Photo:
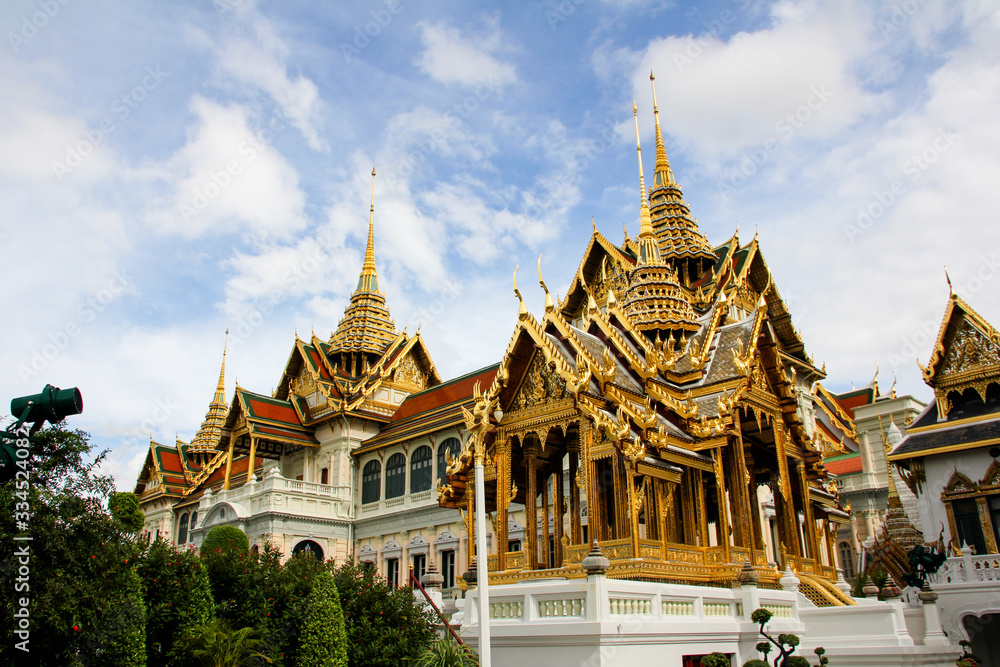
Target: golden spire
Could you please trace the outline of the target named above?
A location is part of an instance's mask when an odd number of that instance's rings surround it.
[[[653,98],[655,125],[656,147],[656,158],[654,180],[654,187],[658,187],[670,184],[675,184],[674,176],[669,164],[664,145],[658,113],[658,108],[655,89],[655,78],[652,70],[650,76]]]
[[[221,366],[219,379],[214,399],[214,403],[225,403],[225,385],[224,381],[225,373],[225,365],[228,343],[228,327],[225,333],[226,339],[225,337],[223,356]]]
[[[373,166],[372,173],[372,182],[369,225],[367,245],[362,269],[357,288],[360,291],[379,291],[377,273],[374,255],[374,229],[373,225],[374,207],[374,184],[376,172]]]
[[[640,137],[637,116],[637,106],[634,100],[633,105],[633,111],[636,133],[640,180],[640,192],[641,196],[640,211],[639,260],[643,263],[651,263],[660,261],[660,257],[653,231],[645,187],[641,151]]]
[[[191,441],[192,448],[203,449],[214,449],[220,438],[228,409],[225,397],[225,365],[228,343],[228,330],[227,328],[219,379],[214,396],[201,426]]]
[[[352,352],[381,355],[387,347],[397,336],[394,323],[391,319],[384,296],[380,291],[374,255],[374,190],[375,168],[372,172],[372,185],[368,237],[364,261],[356,288],[342,318],[330,340],[333,353]]]

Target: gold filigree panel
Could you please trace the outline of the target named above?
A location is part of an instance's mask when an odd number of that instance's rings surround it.
[[[964,319],[952,341],[938,376],[943,381],[950,375],[964,374],[984,368],[1000,366],[1000,345],[971,324],[968,320]]]
[[[549,370],[542,354],[536,352],[509,409],[514,412],[531,409],[541,405],[561,400],[566,397],[566,388],[565,381],[555,372]]]

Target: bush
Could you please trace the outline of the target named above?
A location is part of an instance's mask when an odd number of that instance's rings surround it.
[[[713,652],[713,653],[703,657],[700,660],[701,667],[731,667],[731,661],[729,657],[720,652]]]
[[[432,643],[413,663],[414,667],[478,667],[479,663],[478,656],[471,648],[462,645],[447,636]]]
[[[181,637],[184,665],[200,665],[204,667],[241,667],[274,662],[260,651],[264,643],[255,629],[248,627],[234,630],[225,619],[213,619],[204,624],[190,627]]]
[[[183,664],[178,655],[178,639],[189,628],[207,623],[214,614],[210,585],[207,571],[194,551],[173,546],[162,540],[157,540],[148,549],[139,562],[138,572],[143,584],[146,613],[146,645],[147,667],[157,667]]]
[[[414,597],[410,588],[391,588],[386,581],[369,570],[346,562],[333,573],[344,613],[348,639],[349,665],[354,666],[384,665],[393,666],[405,664],[419,656],[435,638],[434,618]]]
[[[347,640],[344,618],[333,577],[328,570],[323,570],[315,579],[312,591],[308,597],[305,618],[300,630],[299,639],[300,645],[297,658],[297,664],[313,667],[348,667]]]
[[[206,536],[201,546],[202,555],[218,548],[223,554],[231,556],[246,555],[249,551],[249,541],[245,533],[238,528],[231,526],[217,526],[212,528]]]
[[[766,661],[758,659],[752,659],[747,661],[743,665],[743,667],[770,667]]]
[[[787,659],[786,667],[811,667],[810,663],[806,658],[799,656],[792,656]]]

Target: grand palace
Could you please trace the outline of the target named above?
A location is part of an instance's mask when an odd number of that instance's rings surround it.
[[[474,449],[484,452],[486,505],[490,583],[515,592],[522,585],[589,580],[582,562],[595,547],[609,562],[602,576],[614,581],[677,585],[677,590],[739,589],[751,577],[761,593],[793,590],[789,609],[856,607],[841,567],[854,575],[862,543],[879,539],[893,507],[908,531],[932,514],[917,512],[916,472],[889,470],[885,456],[925,405],[907,397],[881,396],[876,385],[838,396],[820,385],[826,374],[811,358],[768,266],[757,237],[742,240],[738,230],[715,246],[701,233],[667,159],[654,92],[655,163],[648,193],[639,149],[638,232],[615,244],[594,226],[565,298],[553,299],[538,263],[538,287],[545,295],[544,313],[532,314],[522,298],[527,272],[514,269],[513,292],[520,306],[508,347],[496,364],[446,381],[431,360],[432,341],[396,328],[380,285],[375,258],[375,171],[364,262],[344,316],[329,337],[295,338],[275,391],[264,395],[238,385],[227,401],[224,352],[218,386],[204,421],[191,442],[152,443],[136,484],[150,536],[196,546],[214,525],[239,526],[257,549],[268,542],[288,556],[308,550],[322,557],[370,563],[392,583],[404,583],[410,568],[419,577],[432,565],[441,573],[446,594],[461,598],[474,557]],[[513,595],[490,609],[491,618],[528,621],[528,613]],[[702,601],[690,613],[741,616],[743,604]],[[659,591],[657,614],[687,607]],[[581,607],[559,603],[557,616],[573,616]],[[940,664],[936,662],[865,662],[847,664]],[[996,549],[992,533],[979,539]],[[646,600],[634,590],[627,600]]]

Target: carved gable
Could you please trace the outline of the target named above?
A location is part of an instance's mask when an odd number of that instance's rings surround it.
[[[418,391],[427,387],[428,379],[427,373],[423,372],[412,354],[407,354],[397,367],[395,372],[394,381],[400,385],[404,385],[413,390]]]
[[[565,381],[554,372],[549,370],[546,365],[542,354],[536,353],[533,358],[512,403],[512,410],[522,410],[565,398],[566,394]]]
[[[972,324],[968,319],[964,318],[950,345],[939,373],[937,377],[944,379],[949,376],[971,372],[987,368],[1000,366],[1000,346]]]

